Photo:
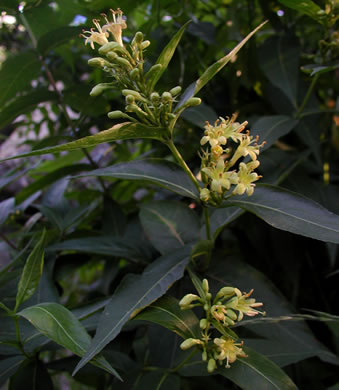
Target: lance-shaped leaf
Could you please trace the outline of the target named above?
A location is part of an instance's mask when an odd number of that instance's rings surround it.
[[[276,228],[305,236],[327,242],[339,243],[339,216],[329,211],[319,204],[301,195],[275,186],[267,185],[258,185],[252,196],[235,197],[227,202],[228,204],[240,207],[255,214],[269,224]]]
[[[238,358],[231,366],[231,368],[219,368],[212,374],[218,374],[227,378],[239,386],[243,390],[263,389],[268,390],[297,390],[296,386],[283,370],[268,359],[262,355],[257,353],[248,347],[243,347],[244,352],[249,356],[246,358]],[[206,362],[197,359],[186,364],[179,372],[182,376],[198,376],[211,375],[207,373]]]
[[[107,130],[102,131],[94,135],[88,136],[65,144],[49,147],[14,156],[1,160],[2,161],[25,157],[55,153],[80,149],[83,148],[87,148],[104,143],[119,140],[139,138],[163,140],[167,130],[163,128],[155,127],[151,127],[137,123],[125,122],[124,123],[118,124]]]
[[[156,202],[152,202],[141,206],[141,210],[139,214],[142,226],[153,245],[162,254],[168,253],[188,243],[199,240],[199,230],[200,226],[199,219],[196,213],[186,205],[182,203],[174,201],[160,201]]]
[[[0,225],[2,225],[4,223],[11,212],[14,211],[15,201],[16,200],[12,197],[0,202]]]
[[[26,358],[22,355],[17,355],[19,356],[14,356],[3,359],[0,362],[0,387],[4,385],[8,378],[14,374],[18,369],[20,365],[25,359]]]
[[[164,296],[152,304],[136,316],[134,319],[139,320],[146,321],[160,325],[174,332],[184,339],[191,338],[201,338],[201,331],[199,325],[199,321],[193,311],[189,310],[181,310],[179,306],[179,302],[175,297]]]
[[[107,305],[102,315],[94,338],[86,354],[75,369],[74,374],[105,347],[109,343],[118,335],[123,325],[141,309],[148,305],[163,295],[174,282],[182,277],[185,267],[188,262],[191,251],[191,246],[186,246],[173,252],[169,255],[163,256],[159,258],[147,267],[141,275],[128,275],[123,280],[112,297],[111,301]]]
[[[216,74],[232,59],[252,36],[262,27],[266,24],[266,20],[265,22],[261,24],[250,33],[229,53],[225,56],[220,59],[212,65],[194,82],[187,88],[183,94],[181,99],[178,104],[176,108],[177,109],[183,105],[188,99],[196,95]]]
[[[43,303],[26,308],[17,314],[25,318],[44,335],[58,344],[69,350],[78,356],[83,357],[91,342],[91,338],[83,326],[75,316],[68,309],[61,305],[56,303]],[[121,379],[119,375],[102,356],[97,356],[91,363]]]
[[[30,254],[23,269],[23,271],[18,285],[18,289],[16,299],[16,301],[15,312],[21,304],[28,299],[33,295],[40,281],[43,269],[44,257],[45,230],[44,230],[39,240]]]
[[[89,176],[96,176],[116,178],[131,180],[140,180],[158,185],[181,195],[195,199],[199,199],[199,195],[197,190],[187,175],[180,166],[175,163],[166,160],[153,158],[155,159],[150,159],[136,160],[124,163],[113,165],[105,168],[94,170],[90,172],[82,174],[76,177]]]
[[[156,84],[164,72],[167,68],[169,63],[173,56],[177,46],[179,43],[186,27],[190,22],[190,21],[186,23],[185,23],[173,37],[167,45],[163,50],[157,60],[156,63],[162,65],[160,69],[154,74],[153,74],[152,78],[149,83],[150,90],[151,92],[154,88]]]

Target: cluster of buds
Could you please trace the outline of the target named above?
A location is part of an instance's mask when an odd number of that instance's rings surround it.
[[[249,131],[242,133],[248,124],[247,120],[243,123],[235,122],[237,115],[233,115],[231,119],[225,119],[221,117],[217,120],[213,126],[206,122],[204,136],[201,138],[200,145],[208,145],[207,150],[203,150],[201,157],[202,162],[201,167],[201,176],[205,186],[200,193],[200,197],[202,201],[217,205],[224,199],[226,193],[234,186],[230,195],[241,195],[246,192],[249,197],[253,194],[256,181],[261,177],[253,171],[261,164],[256,158],[259,154],[259,150],[264,144],[258,144],[258,136],[254,140]],[[246,162],[240,162],[235,170],[234,168],[239,160],[248,155],[252,161]],[[237,147],[233,149],[227,145],[231,142]]]
[[[221,365],[224,364],[227,369],[239,357],[247,357],[242,348],[243,342],[237,343],[237,335],[229,328],[233,325],[243,319],[244,315],[253,316],[260,314],[265,315],[265,313],[256,309],[264,304],[250,297],[254,291],[252,290],[248,293],[242,293],[238,288],[232,287],[224,287],[220,289],[213,299],[212,295],[209,291],[208,281],[204,279],[201,284],[201,288],[197,289],[199,295],[195,294],[187,294],[180,300],[179,305],[182,310],[186,310],[201,306],[205,313],[204,317],[200,320],[201,338],[189,338],[183,341],[180,346],[182,350],[186,350],[192,347],[198,347],[202,352],[202,360],[207,362],[207,369],[210,374],[217,368],[217,364]],[[213,337],[214,332],[219,332],[218,337]]]
[[[151,126],[159,126],[172,129],[179,115],[185,108],[201,104],[201,99],[193,97],[177,110],[173,107],[177,97],[181,92],[181,87],[177,86],[168,91],[160,93],[154,91],[154,79],[162,68],[160,63],[153,65],[148,71],[144,73],[144,51],[150,45],[150,41],[144,39],[143,32],[137,32],[128,47],[123,44],[122,31],[127,25],[122,12],[119,8],[117,11],[112,10],[112,21],[103,13],[106,24],[101,26],[99,20],[92,20],[97,30],[84,31],[81,36],[85,38],[85,44],[89,43],[94,50],[94,42],[100,46],[98,52],[102,57],[91,58],[88,62],[90,66],[102,68],[106,72],[115,80],[110,83],[100,83],[93,88],[90,95],[97,96],[107,89],[120,89],[125,98],[125,112],[116,110],[108,114],[110,119],[125,118],[134,122],[139,122]],[[136,114],[131,118],[130,113]]]

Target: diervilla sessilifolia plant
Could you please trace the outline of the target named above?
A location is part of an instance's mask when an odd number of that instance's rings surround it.
[[[102,27],[97,19],[93,20],[96,30],[85,31],[81,34],[94,50],[96,42],[100,47],[98,51],[101,57],[90,58],[89,65],[100,68],[115,80],[109,83],[100,83],[91,90],[91,96],[98,96],[104,91],[112,88],[120,90],[125,99],[125,111],[112,111],[107,116],[112,119],[122,118],[151,127],[155,126],[164,128],[163,140],[169,145],[174,156],[190,177],[200,193],[200,198],[205,212],[206,226],[209,230],[208,215],[208,206],[218,206],[233,195],[253,195],[255,183],[261,177],[254,171],[259,165],[258,155],[264,143],[258,145],[258,136],[254,139],[246,128],[248,122],[236,122],[237,114],[225,119],[221,117],[212,125],[206,121],[205,132],[199,143],[206,148],[201,150],[201,170],[198,176],[204,182],[201,186],[182,158],[172,141],[174,126],[180,115],[186,108],[199,105],[202,99],[192,96],[182,104],[177,104],[182,88],[178,85],[167,91],[155,91],[155,80],[163,65],[159,63],[154,65],[145,73],[144,68],[144,52],[150,44],[142,32],[137,32],[129,45],[125,46],[122,37],[122,30],[128,27],[122,10],[111,10],[112,20],[103,14],[106,23]],[[206,314],[200,321],[201,338],[189,338],[182,342],[181,349],[186,350],[194,346],[202,350],[202,360],[207,362],[207,369],[210,374],[216,369],[218,363],[228,368],[239,357],[247,357],[242,348],[243,342],[237,343],[238,336],[229,328],[243,319],[244,315],[253,316],[259,313],[266,314],[255,309],[263,305],[250,298],[253,290],[248,293],[243,293],[237,288],[225,286],[213,298],[209,290],[208,281],[204,279],[198,293],[185,295],[179,303],[180,309],[185,310],[201,306]],[[212,337],[212,333],[218,333],[218,337]],[[207,231],[207,238],[211,233]]]

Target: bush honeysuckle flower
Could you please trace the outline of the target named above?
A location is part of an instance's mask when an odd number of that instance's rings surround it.
[[[212,180],[211,185],[211,190],[216,192],[220,194],[222,193],[222,188],[229,190],[232,183],[233,184],[237,184],[239,180],[237,175],[234,170],[229,172],[225,171],[225,164],[222,158],[219,158],[215,167],[207,167],[202,169],[202,173],[203,172]]]
[[[258,180],[261,176],[254,172],[252,172],[254,168],[253,169],[254,164],[252,164],[253,162],[246,164],[242,162],[239,164],[238,181],[238,182],[234,190],[233,189],[233,194],[243,195],[246,192],[249,197],[253,194],[255,185],[253,182]],[[257,166],[256,167],[260,164],[257,160],[254,162],[258,162]]]
[[[198,348],[201,352],[202,361],[207,362],[207,372],[212,373],[217,367],[216,361],[221,365],[226,360],[226,368],[230,368],[230,364],[234,362],[239,357],[247,357],[242,348],[243,342],[236,344],[237,335],[229,329],[232,326],[243,319],[244,314],[251,316],[258,314],[266,314],[263,312],[259,312],[256,307],[262,306],[262,303],[256,302],[254,298],[249,298],[253,292],[253,289],[248,293],[243,293],[236,287],[227,286],[220,289],[217,293],[214,298],[209,291],[209,284],[206,278],[201,282],[201,288],[197,287],[198,294],[187,294],[180,300],[179,305],[182,311],[192,307],[201,306],[205,313],[199,321],[199,326],[201,334],[201,338],[188,338],[182,342],[180,346],[183,351],[193,347]],[[195,285],[200,282],[196,280]],[[197,302],[193,305],[192,306],[192,302]]]
[[[234,363],[238,356],[241,357],[248,357],[244,352],[241,347],[243,346],[243,342],[239,343],[235,343],[235,342],[232,338],[228,338],[224,336],[220,338],[215,338],[214,343],[217,347],[216,351],[215,358],[216,359],[222,362],[222,361],[226,360],[226,368],[230,368],[230,363]]]
[[[94,43],[96,43],[100,45],[101,46],[109,42],[108,41],[109,34],[102,29],[98,20],[93,18],[93,22],[96,27],[98,31],[97,30],[96,32],[94,28],[92,28],[88,31],[83,30],[83,34],[80,35],[85,38],[86,38],[85,43],[85,44],[90,43],[91,48],[94,49]],[[84,35],[86,34],[91,34],[88,36]]]
[[[121,46],[123,46],[122,37],[122,30],[127,28],[127,26],[126,22],[123,18],[123,13],[119,7],[115,12],[112,8],[110,10],[112,14],[112,21],[109,21],[106,14],[101,14],[103,15],[105,19],[107,24],[106,24],[102,27],[102,31],[106,33],[109,32],[112,34],[116,42]]]

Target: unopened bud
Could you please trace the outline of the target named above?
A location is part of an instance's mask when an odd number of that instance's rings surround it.
[[[226,313],[229,318],[234,321],[238,320],[237,319],[237,314],[231,309],[227,309],[227,313]]]
[[[140,31],[136,33],[131,43],[132,46],[138,45],[142,43],[144,36],[144,34]]]
[[[111,88],[111,86],[106,84],[99,84],[92,88],[92,89],[90,93],[90,96],[94,97],[98,96],[105,90]]]
[[[162,64],[156,64],[152,66],[146,74],[145,76],[148,80],[152,80],[156,73],[157,74],[159,72],[162,67]]]
[[[201,99],[196,97],[191,97],[193,98],[188,99],[185,104],[187,104],[187,106],[194,107],[192,106],[197,106],[201,104]]]
[[[118,55],[116,52],[112,51],[111,51],[107,53],[106,56],[110,61],[113,61],[117,59]]]
[[[208,322],[206,318],[204,318],[200,320],[200,328],[203,330],[207,328],[208,324]]]
[[[203,279],[202,283],[202,287],[205,293],[208,293],[209,291],[209,284],[207,279]]]
[[[115,60],[115,62],[122,66],[128,70],[134,69],[133,68],[129,61],[126,59],[122,57],[117,57]]]
[[[173,88],[168,92],[170,92],[172,96],[176,96],[176,95],[180,94],[180,93],[182,89],[180,86],[178,86]]]
[[[171,94],[169,92],[165,92],[163,93],[161,98],[163,103],[165,104],[171,102],[173,98]]]
[[[108,118],[112,119],[127,118],[131,118],[128,115],[119,110],[115,110],[117,111],[112,111],[107,114]]]
[[[113,51],[119,47],[121,47],[119,43],[115,42],[109,42],[105,44],[98,49],[99,54],[104,55],[109,52],[112,51]]]
[[[190,338],[188,339],[187,339],[180,344],[180,348],[183,350],[186,350],[198,344],[202,344],[201,340]]]
[[[130,95],[127,95],[125,98],[126,105],[127,104],[131,104],[135,103],[135,99],[134,96]]]
[[[216,369],[216,361],[213,359],[209,359],[207,369],[208,372],[211,373]]]
[[[150,96],[151,101],[156,104],[159,103],[160,99],[160,95],[156,92],[153,92]]]
[[[235,289],[236,288],[227,286],[220,289],[216,296],[218,298],[226,297],[230,297],[234,295],[235,295]]]
[[[151,42],[148,40],[144,41],[143,41],[141,45],[141,49],[143,50],[147,48],[149,45],[150,47]]]
[[[205,202],[207,202],[208,201],[210,197],[210,193],[209,189],[205,188],[203,188],[200,192],[200,199]]]
[[[98,57],[95,57],[88,60],[88,65],[92,67],[103,67],[105,66],[107,61],[106,61],[102,58]]]
[[[136,81],[140,79],[140,72],[138,68],[134,68],[129,74],[131,78],[131,79]]]
[[[207,356],[208,358],[207,353],[205,349],[202,353],[202,361],[206,361],[205,362],[207,361]]]
[[[193,301],[198,300],[200,300],[200,297],[198,295],[192,294],[186,294],[179,302],[179,306],[185,306],[190,305]]]
[[[231,326],[235,325],[235,322],[230,318],[226,315],[225,317],[224,315],[223,321],[227,323],[227,324]]]

